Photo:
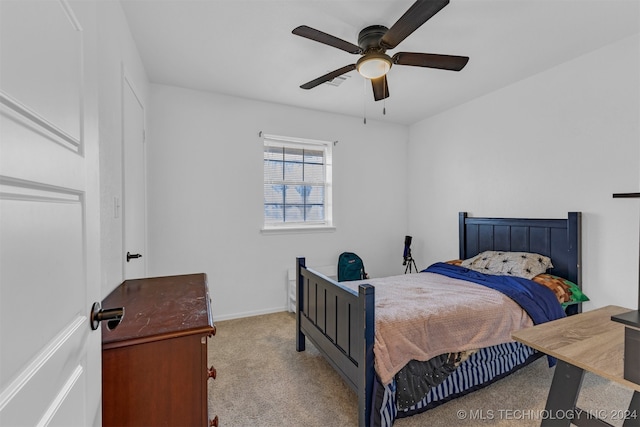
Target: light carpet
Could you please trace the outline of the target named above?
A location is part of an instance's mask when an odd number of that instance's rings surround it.
[[[217,378],[209,383],[209,416],[218,415],[221,427],[278,426],[357,426],[357,403],[355,394],[307,339],[306,352],[295,352],[295,314],[284,312],[278,313],[217,322],[217,335],[209,341],[209,362],[217,371]],[[541,359],[482,390],[470,394],[413,417],[398,419],[393,426],[402,427],[431,426],[435,427],[468,426],[539,426],[554,370],[548,367],[546,357]],[[621,426],[623,421],[613,419],[615,415],[627,409],[632,395],[631,390],[594,375],[586,373],[577,406],[596,414],[604,414],[608,422],[615,426]]]

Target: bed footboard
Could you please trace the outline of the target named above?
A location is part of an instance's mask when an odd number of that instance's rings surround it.
[[[375,372],[373,353],[375,319],[374,312],[374,287],[368,284],[360,285],[358,293],[345,287],[323,275],[305,267],[305,258],[297,258],[296,335],[296,351],[305,351],[305,337],[310,339],[313,344],[356,393],[358,397],[358,425],[363,427],[369,423],[371,407],[372,392]]]

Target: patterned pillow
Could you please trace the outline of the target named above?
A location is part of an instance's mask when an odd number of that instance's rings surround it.
[[[550,258],[539,254],[522,252],[486,251],[471,258],[462,261],[461,266],[487,274],[504,275],[511,275],[531,279],[539,274],[545,273],[546,270],[553,267]]]
[[[564,278],[544,273],[546,274],[540,274],[530,279],[539,284],[545,286],[552,290],[558,299],[559,302],[565,307],[569,305],[576,304],[587,301],[589,301],[589,299],[581,290],[578,285]]]

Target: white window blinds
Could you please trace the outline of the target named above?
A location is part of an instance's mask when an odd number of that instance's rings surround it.
[[[318,141],[270,135],[263,135],[264,139],[264,228],[299,227],[313,227],[332,226],[331,197],[331,154],[332,142]]]

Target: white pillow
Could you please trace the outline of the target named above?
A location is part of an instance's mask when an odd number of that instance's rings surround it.
[[[550,258],[536,253],[495,251],[485,251],[471,258],[462,261],[461,266],[486,274],[503,275],[510,275],[530,279],[539,274],[545,273],[547,269],[553,268]]]

